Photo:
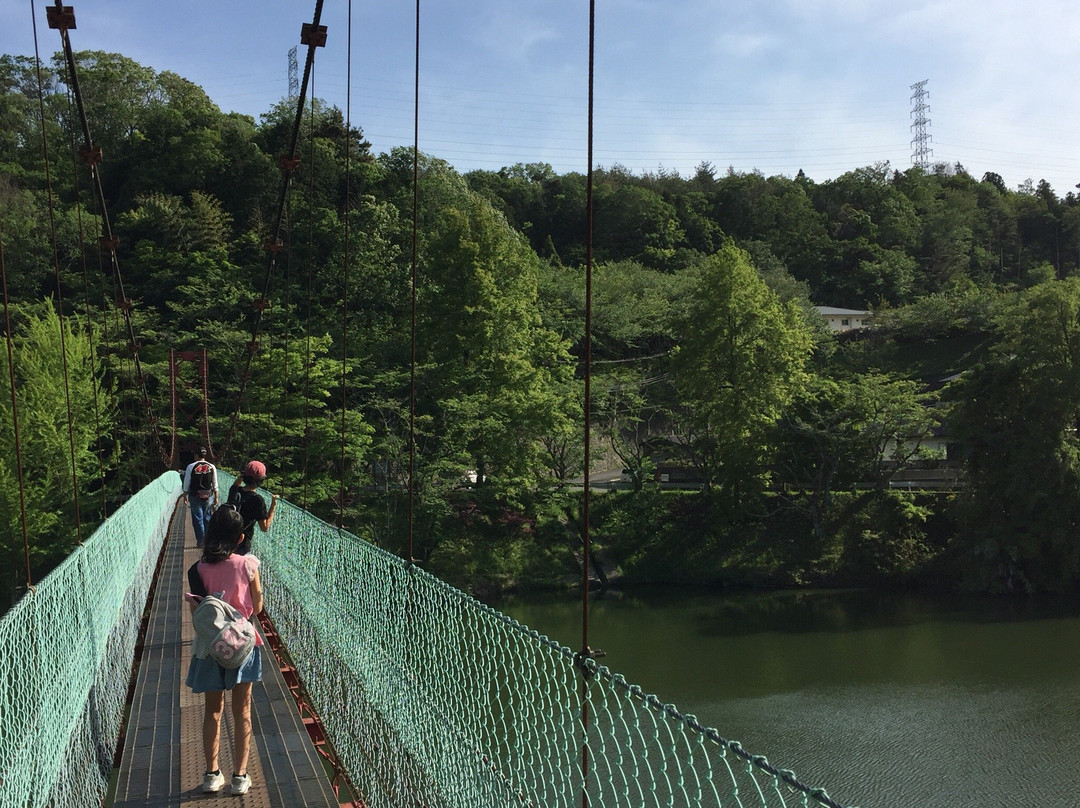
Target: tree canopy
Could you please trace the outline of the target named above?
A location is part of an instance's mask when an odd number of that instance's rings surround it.
[[[406,552],[408,485],[416,494],[416,559],[483,589],[534,574],[555,577],[574,559],[584,444],[586,177],[537,162],[461,174],[436,155],[420,154],[414,241],[412,149],[378,154],[340,110],[312,98],[298,132],[299,166],[284,184],[279,159],[290,148],[296,112],[285,99],[257,119],[221,112],[200,87],[117,54],[84,51],[75,56],[95,144],[103,147],[104,211],[75,160],[44,164],[79,140],[62,59],[43,69],[40,100],[36,65],[26,57],[0,56],[0,226],[13,319],[17,392],[30,415],[31,479],[62,489],[60,447],[56,333],[69,335],[77,484],[96,495],[86,520],[91,524],[159,463],[147,430],[170,423],[170,351],[208,350],[208,423],[214,440],[233,439],[227,464],[265,457],[283,494],[393,551]],[[1062,589],[1080,584],[1075,543],[1078,313],[1080,304],[1080,203],[1038,180],[1010,190],[996,173],[976,180],[959,165],[893,170],[887,163],[856,167],[828,181],[727,171],[703,163],[691,178],[665,171],[635,175],[617,164],[594,173],[591,454],[598,470],[626,469],[632,488],[606,524],[616,544],[635,531],[634,513],[655,530],[638,545],[614,550],[629,570],[670,570],[652,552],[673,514],[682,512],[701,544],[681,550],[698,575],[707,547],[717,560],[712,576],[769,568],[777,581],[931,574],[978,588]],[[921,458],[922,441],[936,429],[950,434],[950,463],[962,464],[969,488],[927,506],[888,498],[891,474]],[[72,545],[69,506],[35,493],[29,504],[36,566],[45,569]],[[668,509],[650,475],[661,463],[691,469],[704,487]],[[874,328],[853,334],[830,335],[815,305],[872,311]],[[106,214],[115,232],[126,300],[97,244]],[[0,511],[14,532],[10,451]],[[202,396],[186,367],[177,400],[194,406]],[[933,546],[925,525],[952,521],[956,532]],[[142,364],[134,369],[124,318],[132,322]],[[199,424],[180,423],[181,439],[197,440]]]

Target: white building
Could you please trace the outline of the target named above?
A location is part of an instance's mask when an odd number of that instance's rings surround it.
[[[872,315],[870,311],[821,306],[814,307],[828,324],[831,332],[840,332],[869,327],[871,323]]]

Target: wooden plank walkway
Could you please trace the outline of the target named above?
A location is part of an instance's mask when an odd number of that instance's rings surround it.
[[[253,784],[248,794],[234,798],[229,792],[228,779],[232,769],[232,719],[228,695],[223,713],[220,767],[226,778],[225,788],[216,794],[202,794],[201,787],[204,764],[201,738],[203,699],[182,684],[187,672],[192,628],[183,594],[187,590],[186,569],[199,558],[187,505],[180,501],[174,515],[151,610],[119,770],[114,808],[171,808],[193,803],[209,808],[220,806],[255,808],[337,808],[338,804],[322,761],[308,735],[269,646],[263,645],[263,681],[252,688],[252,715],[253,733],[249,769]]]

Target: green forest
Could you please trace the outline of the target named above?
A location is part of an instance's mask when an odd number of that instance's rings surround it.
[[[587,354],[591,472],[615,471],[622,483],[590,495],[589,530],[601,576],[623,586],[672,583],[710,587],[880,586],[949,588],[985,592],[1062,592],[1080,583],[1080,198],[1032,180],[1012,190],[993,172],[975,178],[960,165],[855,167],[832,180],[740,173],[701,162],[693,176],[601,166],[591,178],[537,163],[462,174],[436,155],[400,148],[378,155],[340,110],[314,98],[300,115],[287,99],[256,119],[222,111],[193,83],[114,53],[76,53],[82,109],[76,109],[62,58],[40,69],[30,57],[0,56],[0,241],[5,281],[6,393],[0,397],[0,561],[5,605],[25,586],[27,549],[33,578],[46,573],[130,493],[163,471],[172,432],[170,352],[208,351],[208,429],[219,466],[234,471],[254,456],[268,464],[268,487],[328,521],[404,557],[416,563],[482,598],[513,588],[572,586],[581,576]],[[180,440],[198,446],[203,398],[196,363],[181,361],[176,395]],[[900,489],[893,483],[906,469],[932,461],[955,468],[958,484],[945,490]],[[833,334],[817,306],[871,311],[873,327]],[[83,114],[100,150],[101,206],[81,149]],[[678,490],[656,482],[658,467],[676,469],[694,484]],[[586,267],[590,280],[590,351],[586,351]],[[102,237],[106,221],[115,237],[115,267]],[[294,131],[299,165],[284,177]]]

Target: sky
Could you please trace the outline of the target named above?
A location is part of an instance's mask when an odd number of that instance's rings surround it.
[[[977,178],[994,171],[1012,188],[1045,178],[1061,197],[1080,184],[1080,95],[1077,91],[1080,14],[1065,0],[597,0],[595,16],[593,166],[693,176],[698,166],[794,177],[800,169],[818,183],[878,162],[903,171],[913,165],[913,84],[926,80],[931,162],[958,163]],[[414,109],[418,110],[419,149],[464,171],[535,162],[548,163],[559,173],[588,171],[588,0],[419,0],[419,104],[414,106],[417,30],[415,2],[325,0],[321,20],[328,29],[327,46],[316,50],[311,93],[344,111],[379,153],[413,142]],[[222,110],[258,117],[288,93],[288,50],[299,43],[301,24],[312,21],[316,3],[291,0],[75,0],[74,49],[119,52],[154,70],[174,72],[200,85]],[[36,45],[44,60],[61,47],[59,34],[46,26],[44,1],[3,0],[0,4],[0,53],[34,56]],[[307,47],[298,47],[301,79]]]

